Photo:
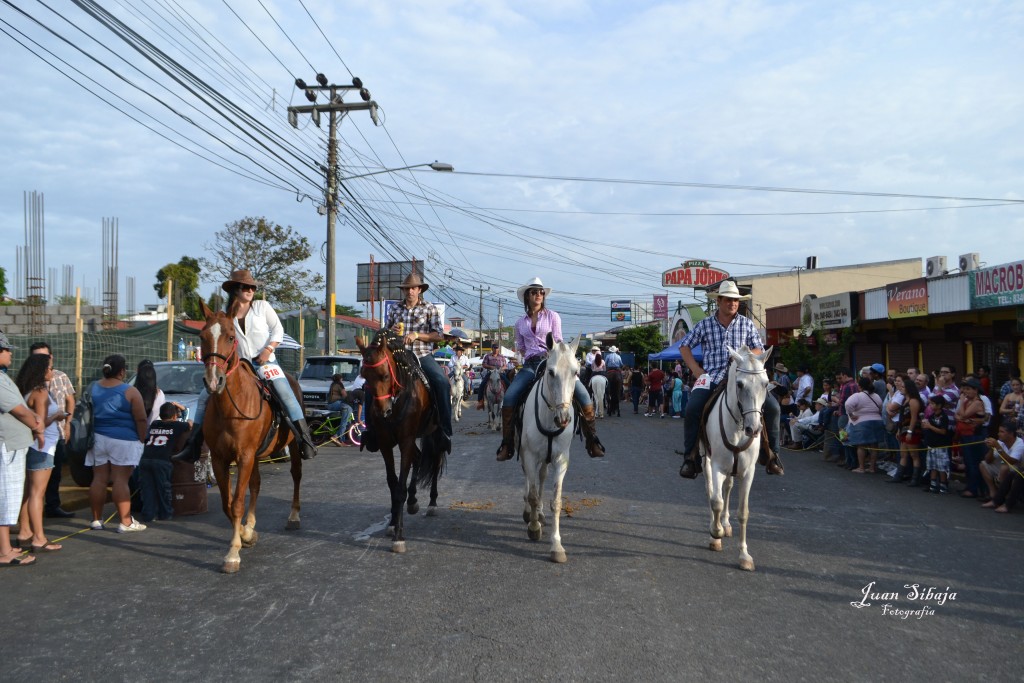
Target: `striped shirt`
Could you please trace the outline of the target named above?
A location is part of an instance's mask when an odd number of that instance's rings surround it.
[[[539,356],[545,356],[549,350],[546,344],[546,336],[550,332],[555,343],[563,341],[562,336],[560,316],[555,312],[543,308],[537,315],[536,330],[529,315],[524,315],[515,322],[514,329],[516,347],[523,357],[523,361]]]
[[[422,302],[409,309],[404,300],[390,307],[385,327],[391,329],[399,322],[404,322],[404,334],[408,335],[413,332],[429,334],[435,332],[443,335],[443,329],[437,308],[431,302]],[[417,340],[411,344],[411,349],[418,358],[431,354],[434,346],[432,342]]]
[[[731,357],[726,349],[727,345],[736,350],[745,345],[752,350],[763,349],[764,347],[759,334],[753,322],[744,316],[737,315],[726,328],[718,321],[717,314],[700,321],[683,339],[681,345],[692,349],[698,345],[702,346],[703,360],[701,364],[713,383],[720,383],[727,373]]]

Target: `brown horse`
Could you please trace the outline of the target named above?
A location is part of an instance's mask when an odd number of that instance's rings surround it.
[[[261,385],[251,364],[239,358],[233,319],[221,312],[213,312],[204,304],[202,308],[207,323],[200,334],[200,346],[205,367],[204,381],[209,397],[203,425],[203,436],[210,450],[214,472],[220,492],[224,513],[232,523],[233,533],[230,548],[222,567],[224,573],[236,573],[240,567],[239,548],[254,546],[257,540],[255,509],[260,487],[258,460],[287,446],[290,454],[292,479],[294,483],[292,505],[285,529],[294,530],[300,527],[300,509],[301,453],[291,431],[280,424],[267,401],[266,393]],[[234,462],[237,466],[234,492],[230,488],[230,466]],[[293,377],[288,380],[301,400],[301,394]],[[249,492],[248,515],[245,509],[245,494],[247,488]]]
[[[417,514],[419,507],[416,498],[416,487],[430,482],[430,499],[427,515],[434,516],[437,508],[437,481],[445,464],[445,452],[440,440],[441,432],[432,401],[432,396],[417,359],[401,345],[403,340],[382,329],[367,346],[360,339],[356,340],[363,357],[362,374],[364,379],[366,422],[383,456],[391,499],[391,525],[388,530],[393,529],[393,552],[405,553],[403,506],[407,503],[408,514]],[[393,450],[397,446],[401,455],[400,470],[396,473]]]

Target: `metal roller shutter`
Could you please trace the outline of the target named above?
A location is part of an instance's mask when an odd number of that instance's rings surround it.
[[[952,364],[955,369],[955,375],[958,381],[962,378],[965,366],[963,342],[959,341],[929,341],[922,343],[922,355],[925,367],[920,369],[928,373],[936,371],[944,364]]]
[[[908,367],[916,367],[917,362],[914,343],[892,343],[887,345],[889,368],[895,368],[898,373],[905,373]]]

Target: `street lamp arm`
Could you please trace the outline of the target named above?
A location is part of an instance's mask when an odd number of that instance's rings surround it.
[[[346,177],[338,178],[342,181],[352,180],[379,174],[389,173],[423,167],[430,167],[432,170],[440,172],[454,172],[454,167],[450,164],[436,161],[431,163],[424,163],[396,168],[390,168]]]

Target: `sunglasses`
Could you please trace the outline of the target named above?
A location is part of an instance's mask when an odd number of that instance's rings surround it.
[[[240,285],[239,286],[239,290],[244,291],[256,291],[257,287],[253,285],[242,284]]]
[[[543,295],[544,291],[540,289],[532,289],[527,292],[528,296]]]

